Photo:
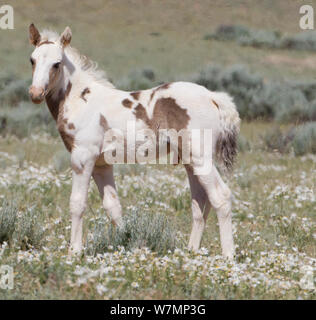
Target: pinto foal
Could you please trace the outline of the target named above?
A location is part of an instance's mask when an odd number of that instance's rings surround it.
[[[49,109],[57,124],[58,130],[67,149],[71,154],[72,180],[72,188],[70,200],[70,209],[72,221],[70,253],[79,253],[82,249],[82,228],[83,214],[86,206],[89,183],[92,175],[103,200],[103,206],[113,222],[117,225],[122,225],[122,212],[115,185],[113,174],[113,166],[105,161],[103,150],[107,148],[104,137],[107,130],[114,128],[126,133],[126,125],[128,121],[135,121],[138,130],[147,129],[173,129],[177,130],[212,129],[211,149],[219,163],[227,167],[232,165],[236,152],[236,141],[239,130],[239,115],[231,98],[226,93],[212,92],[197,84],[185,82],[176,82],[159,86],[151,89],[133,92],[127,92],[116,89],[95,66],[91,61],[70,46],[72,34],[68,26],[60,36],[53,32],[47,30],[40,33],[32,23],[29,28],[30,42],[36,47],[31,55],[33,78],[29,93],[33,103],[40,103],[45,99]],[[190,182],[192,201],[193,225],[188,247],[196,251],[199,247],[206,220],[211,207],[215,209],[219,223],[222,252],[225,257],[232,258],[234,254],[231,215],[231,191],[221,178],[214,164],[208,174],[197,174],[200,164],[200,154],[191,149],[192,161],[184,165]],[[170,150],[184,152],[178,146],[168,142]]]

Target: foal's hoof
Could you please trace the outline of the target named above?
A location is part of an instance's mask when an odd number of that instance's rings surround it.
[[[227,260],[233,262],[234,260],[234,254],[232,253],[228,254],[223,254],[223,257]]]
[[[70,247],[68,251],[68,258],[81,257],[83,253],[81,249],[77,249],[77,250]]]

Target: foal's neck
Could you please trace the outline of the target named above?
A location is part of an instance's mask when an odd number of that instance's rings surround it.
[[[46,102],[49,109],[56,122],[57,120],[61,110],[61,108],[65,100],[67,90],[63,88],[59,88],[59,89],[49,92],[46,97]],[[70,83],[70,81],[68,84],[69,87]]]
[[[63,111],[63,105],[66,98],[69,94],[72,86],[71,73],[74,73],[74,67],[67,58],[66,61],[65,66],[61,72],[60,76],[56,83],[55,87],[50,90],[46,97],[46,102],[49,109],[52,115],[57,123],[58,118]]]

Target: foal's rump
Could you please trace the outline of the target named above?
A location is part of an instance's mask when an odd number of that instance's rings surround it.
[[[190,82],[176,82],[166,86],[156,94],[156,99],[153,103],[153,118],[163,110],[167,119],[162,122],[163,128],[174,129],[181,131],[185,130],[193,134],[193,131],[201,131],[200,140],[195,138],[191,136],[191,155],[194,159],[194,150],[198,149],[197,154],[204,149],[204,153],[207,148],[207,143],[211,143],[212,153],[221,166],[230,169],[233,164],[236,153],[237,144],[236,143],[239,127],[240,119],[233,100],[228,94],[221,92],[214,92],[210,91],[204,87]],[[169,103],[168,107],[163,109],[158,103],[164,99],[167,103],[168,99],[172,99],[173,103]],[[212,142],[203,136],[211,133]],[[200,141],[200,148],[195,148],[199,142]],[[183,153],[185,150],[177,150]]]

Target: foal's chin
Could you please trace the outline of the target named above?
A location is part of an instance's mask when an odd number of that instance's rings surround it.
[[[31,98],[32,102],[35,104],[39,104],[43,102],[44,100],[44,98]]]

